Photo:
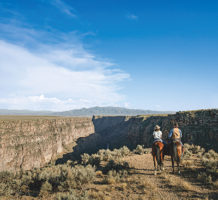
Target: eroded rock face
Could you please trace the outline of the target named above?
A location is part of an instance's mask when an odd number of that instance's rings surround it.
[[[0,119],[0,160],[1,158],[0,166],[0,170],[2,171],[6,170],[10,171],[27,170],[44,166],[47,163],[56,157],[58,154],[63,152],[65,146],[76,141],[80,137],[85,137],[89,135],[94,132],[94,127],[91,118],[67,118],[37,117],[28,119],[21,119],[17,118],[5,119]]]
[[[99,131],[98,132],[86,138],[81,139],[78,145],[78,149],[83,149],[83,152],[88,151],[95,152],[94,147],[105,148],[118,148],[124,145],[128,146],[130,148],[135,148],[139,144],[145,145],[147,147],[151,147],[153,141],[153,137],[152,135],[154,127],[156,124],[160,125],[163,133],[163,138],[167,138],[167,136],[172,127],[174,122],[178,122],[179,126],[183,133],[182,141],[199,145],[208,149],[214,149],[218,152],[218,112],[217,108],[212,110],[205,110],[185,112],[179,112],[175,114],[163,116],[144,116],[130,117],[118,118],[117,123],[114,123],[117,117],[97,117],[93,119],[95,126],[100,126],[95,129]],[[110,124],[105,127],[106,121]],[[94,143],[94,146],[90,145]]]
[[[19,117],[0,117],[0,171],[6,170],[11,171],[26,170],[41,167],[53,159],[55,159],[59,153],[64,153],[64,147],[75,142],[77,143],[74,149],[74,153],[78,155],[85,152],[92,153],[102,148],[118,148],[124,145],[134,149],[138,144],[142,144],[147,147],[151,147],[153,139],[152,137],[153,129],[156,124],[160,125],[165,139],[172,127],[173,122],[177,121],[183,133],[183,142],[192,143],[210,149],[214,149],[218,152],[218,110],[213,110],[207,110],[188,112],[179,112],[173,115],[159,116],[115,117],[95,117],[91,118],[67,117]]]
[[[143,130],[141,134],[143,141],[146,145],[149,145],[152,138],[151,134],[154,126],[158,124],[162,127],[163,137],[166,138],[169,132],[172,127],[172,125],[175,121],[178,122],[179,126],[183,133],[182,142],[192,143],[204,147],[208,149],[214,149],[218,152],[218,110],[212,109],[214,110],[207,110],[187,112],[179,112],[173,115],[170,115],[166,117],[151,117],[146,120],[142,128]]]

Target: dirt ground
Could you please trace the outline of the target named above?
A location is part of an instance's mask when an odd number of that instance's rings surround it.
[[[92,184],[86,185],[81,189],[88,194],[90,199],[105,200],[136,200],[155,199],[162,200],[197,199],[218,199],[218,188],[212,187],[208,185],[203,184],[196,179],[196,174],[194,170],[198,167],[198,159],[192,158],[193,164],[193,171],[187,170],[183,167],[181,167],[181,174],[179,175],[176,167],[175,174],[172,173],[172,170],[170,157],[165,157],[164,166],[165,170],[163,172],[159,172],[155,177],[154,173],[153,160],[151,154],[147,154],[139,155],[133,154],[123,158],[130,166],[129,175],[123,180],[118,182],[112,179],[109,184],[104,182],[105,175],[101,173],[96,172],[97,176],[96,180]],[[55,196],[48,195],[50,196],[39,198],[27,197],[12,198],[15,199],[21,199],[25,200],[36,199],[55,199]],[[0,198],[1,199],[8,199],[6,198]],[[77,190],[76,192],[81,193]]]
[[[154,175],[153,160],[151,154],[146,154],[144,155],[136,155],[126,158],[133,170],[136,179],[146,179],[146,181],[153,185],[153,191],[150,191],[150,194],[144,196],[143,199],[149,198],[154,199],[158,198],[159,199],[218,199],[218,191],[213,191],[215,190],[209,188],[204,185],[194,181],[196,177],[192,174],[186,172],[182,166],[181,171],[181,176],[177,172],[177,167],[174,175],[172,172],[172,166],[170,157],[168,156],[165,157],[164,166],[165,170],[163,172],[159,172],[156,176]],[[192,166],[197,168],[197,163],[195,162],[196,166]]]
[[[108,199],[120,200],[139,199],[137,200],[152,199],[174,200],[181,199],[218,199],[218,190],[211,188],[200,183],[195,181],[195,174],[186,172],[182,166],[181,170],[181,174],[179,175],[176,167],[175,174],[172,173],[171,161],[170,157],[166,156],[165,158],[164,165],[165,170],[163,172],[159,172],[155,177],[154,173],[153,160],[151,154],[146,154],[142,155],[132,155],[123,159],[128,162],[131,168],[129,176],[125,183],[116,183],[109,185],[95,185],[92,189],[97,192],[103,192],[103,199],[110,200]],[[96,199],[98,199],[98,195],[96,195]]]

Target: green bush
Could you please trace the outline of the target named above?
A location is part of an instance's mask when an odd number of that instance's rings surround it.
[[[136,149],[133,151],[136,155],[137,154],[141,155],[145,153],[145,150],[142,145],[137,145]]]
[[[13,194],[14,194],[14,192],[13,188],[6,183],[0,183],[0,196],[4,196],[2,195],[7,196],[9,196]]]
[[[49,193],[61,191],[62,192],[66,192],[73,188],[81,188],[83,185],[93,181],[96,175],[95,168],[90,165],[84,166],[80,165],[76,165],[74,168],[70,166],[65,164],[65,165],[50,166],[41,169],[37,169],[30,171],[26,171],[22,173],[15,175],[9,173],[3,172],[0,173],[0,195],[12,195],[16,194],[25,195],[41,195],[39,196],[48,195]]]
[[[87,154],[83,154],[81,157],[81,164],[86,165],[90,165],[94,166],[99,167],[101,160],[99,155],[97,154],[92,154],[91,156]]]
[[[217,174],[218,172],[218,153],[217,153],[213,150],[209,150],[209,151],[203,154],[202,160],[202,164],[205,168],[207,172],[213,173]]]
[[[95,154],[89,155],[85,153],[82,155],[81,156],[81,164],[86,165],[90,164],[90,165],[94,166],[99,167],[101,162],[103,161],[107,162],[113,159],[119,159],[130,154],[132,152],[127,148],[129,147],[124,146],[123,147],[119,149],[115,149],[112,151],[108,149],[107,150],[103,149],[101,149]]]
[[[214,150],[210,150],[206,153],[205,153],[203,157],[207,159],[212,159],[217,160],[218,158],[218,152],[217,154]]]
[[[15,174],[5,171],[1,171],[3,172],[0,172],[0,196],[4,195],[8,196],[13,195],[20,192],[20,186],[21,182],[16,180]]]
[[[125,182],[125,181],[128,176],[128,171],[124,170],[121,170],[117,172],[116,170],[110,170],[107,175],[107,176],[104,177],[103,183],[107,184],[111,184],[119,182]]]
[[[118,172],[119,171],[124,170],[128,170],[129,168],[129,164],[127,162],[119,160],[110,160],[104,168],[103,171],[104,173],[108,173],[110,170],[114,170]]]
[[[40,190],[40,196],[47,195],[47,194],[52,192],[52,185],[47,181],[43,183]]]
[[[184,153],[183,158],[186,159],[192,156],[192,152],[190,151],[188,150],[190,149],[185,148],[185,149]]]
[[[205,149],[197,145],[192,145],[194,144],[190,145],[186,143],[184,145],[185,151],[187,151],[191,153],[192,154],[198,154],[198,156],[200,152],[202,155],[205,151]]]
[[[199,173],[197,177],[197,179],[204,183],[205,184],[211,184],[212,183],[212,179],[211,175],[206,174],[208,173],[203,172],[201,173]]]
[[[126,156],[130,154],[130,151],[128,147],[126,146],[122,146],[124,147],[120,148],[120,152],[122,157]]]
[[[92,157],[88,154],[84,153],[85,154],[81,155],[81,164],[86,165],[88,165],[90,162],[90,157]]]
[[[111,159],[112,159],[113,155],[111,154],[114,153],[110,150],[108,149],[106,150],[102,149],[97,152],[98,157],[99,155],[100,161],[107,161]]]
[[[90,165],[89,165],[85,167],[81,165],[79,165],[72,168],[72,170],[73,178],[76,184],[80,185],[80,186],[87,183],[92,182],[95,177],[96,173],[95,172],[95,168],[94,168]]]

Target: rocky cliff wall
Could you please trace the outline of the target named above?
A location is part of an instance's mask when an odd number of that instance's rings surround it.
[[[119,125],[123,123],[123,122],[127,121],[132,117],[128,116],[93,116],[92,120],[94,124],[95,128],[95,132],[99,133],[100,132],[105,131],[103,130],[107,129],[117,126],[121,126]]]
[[[78,142],[78,144],[75,148],[76,152],[81,153],[88,152],[92,153],[96,151],[101,148],[118,148],[124,145],[128,146],[130,149],[135,148],[139,144],[144,145],[147,147],[151,147],[153,141],[152,132],[153,134],[153,129],[156,124],[160,125],[163,133],[163,138],[167,138],[167,136],[175,121],[178,122],[179,126],[183,133],[182,141],[199,145],[208,149],[214,149],[218,152],[218,110],[203,110],[197,111],[179,112],[175,114],[169,115],[146,116],[128,117],[118,118],[118,123],[111,124],[110,121],[111,121],[110,117],[97,117],[93,118],[94,126],[100,126],[100,128],[96,128],[96,133],[85,138],[81,138]],[[113,117],[112,121],[116,121],[116,117]],[[107,121],[109,124],[107,127],[106,124]],[[101,125],[105,124],[104,126]]]
[[[170,115],[144,116],[130,117],[97,117],[90,118],[54,117],[5,117],[0,117],[0,171],[7,170],[11,171],[26,170],[37,167],[41,167],[50,161],[56,158],[58,154],[64,153],[65,146],[71,145],[75,143],[73,153],[67,152],[57,163],[63,162],[85,152],[92,153],[102,148],[118,148],[124,145],[134,149],[138,144],[142,144],[147,147],[151,147],[153,129],[156,124],[160,125],[165,139],[173,124],[177,120],[183,133],[183,142],[193,143],[204,147],[208,149],[212,148],[218,151],[218,110],[201,110],[203,111],[181,112]]]
[[[166,116],[154,116],[150,117],[145,120],[141,119],[140,127],[140,131],[135,132],[133,125],[129,130],[128,137],[129,141],[133,141],[137,143],[145,144],[146,146],[150,146],[153,140],[152,136],[153,128],[156,124],[160,125],[163,133],[163,137],[166,138],[169,132],[172,127],[174,122],[178,122],[179,126],[183,133],[182,141],[199,145],[208,149],[212,148],[218,151],[218,110],[212,109],[214,110],[205,110],[185,112],[179,112],[175,114]],[[138,141],[133,140],[135,137],[138,138]]]
[[[91,118],[76,118],[54,117],[29,117],[1,117],[0,120],[0,171],[8,170],[9,171],[28,170],[28,169],[41,167],[53,159],[59,154],[63,152],[65,146],[76,141],[80,137],[86,137],[94,132],[94,126],[92,122]]]

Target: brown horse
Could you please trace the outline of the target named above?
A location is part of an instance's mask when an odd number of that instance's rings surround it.
[[[182,157],[183,153],[182,146],[180,142],[181,141],[175,140],[173,140],[170,145],[170,152],[172,164],[173,172],[174,174],[174,161],[176,161],[178,170],[179,175],[180,173],[180,164]]]
[[[154,173],[156,176],[158,168],[161,170],[163,169],[163,152],[164,144],[160,141],[156,141],[158,142],[153,143],[152,148],[152,152],[154,164],[154,171],[155,169]]]

